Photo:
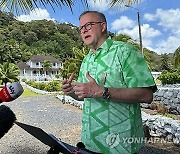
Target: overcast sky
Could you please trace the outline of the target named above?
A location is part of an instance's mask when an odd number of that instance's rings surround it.
[[[101,0],[101,2],[97,1],[95,5],[93,0],[89,0],[89,6],[90,6],[89,10],[97,10],[102,12],[106,15],[108,23],[108,30],[117,34],[121,33],[126,34],[130,36],[135,40],[139,41],[138,28],[137,17],[137,8],[140,13],[141,28],[142,34],[142,38],[143,46],[159,54],[168,53],[173,53],[180,45],[180,0],[160,0],[156,1],[148,0],[142,0],[141,3],[132,6],[136,9],[130,8],[126,8],[122,9],[119,7],[113,8],[109,8],[109,0]],[[55,7],[55,13],[51,7],[35,9],[28,14],[22,14],[16,17],[18,18],[16,19],[27,22],[33,20],[40,20],[44,19],[58,21],[59,23],[64,22],[69,22],[79,27],[79,23],[78,18],[82,11],[88,9],[83,6],[81,2],[75,4],[73,8],[73,14],[69,8],[65,7],[59,8]]]

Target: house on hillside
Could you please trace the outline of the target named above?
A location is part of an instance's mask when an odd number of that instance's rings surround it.
[[[62,63],[57,59],[51,56],[35,55],[34,55],[26,62],[20,62],[16,65],[20,68],[20,80],[25,79],[35,81],[44,81],[51,80],[55,79],[55,74],[56,76],[59,72],[59,69],[62,65]],[[46,69],[43,67],[44,61],[50,61],[52,63],[52,67],[48,69]]]

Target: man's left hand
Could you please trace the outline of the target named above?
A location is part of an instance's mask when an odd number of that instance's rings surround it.
[[[95,80],[96,79],[94,79],[89,75],[89,71],[88,73],[87,71],[86,76],[89,81],[90,82],[84,83],[73,82],[72,85],[76,95],[80,98],[85,98],[100,97],[103,92],[103,88],[98,85]]]

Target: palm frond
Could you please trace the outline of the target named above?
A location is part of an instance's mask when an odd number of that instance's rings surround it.
[[[73,11],[72,6],[79,1],[71,0],[1,0],[0,3],[0,9],[2,8],[7,9],[11,12],[17,12],[15,13],[19,14],[19,10],[21,10],[23,12],[27,13],[32,10],[39,7],[39,5],[43,5],[46,8],[49,4],[51,7],[54,11],[55,12],[54,6],[58,6],[58,7],[62,8],[62,6],[66,6],[70,8],[72,13],[73,13]],[[124,7],[126,5],[130,5],[135,4],[141,1],[142,0],[110,0],[110,7],[116,6],[119,7]],[[89,4],[88,5],[88,0],[80,0],[82,1],[80,2],[88,8]],[[95,3],[97,0],[94,0]],[[100,1],[102,0],[99,0]]]

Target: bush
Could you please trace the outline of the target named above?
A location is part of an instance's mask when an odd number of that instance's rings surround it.
[[[53,80],[53,81],[48,83],[44,90],[51,92],[54,91],[60,91],[61,89],[61,82],[57,80]]]
[[[174,72],[172,73],[168,72],[166,73],[162,73],[158,78],[162,83],[163,84],[173,84],[180,83],[180,73],[178,72]]]
[[[61,82],[58,80],[54,80],[51,82],[47,83],[41,82],[39,83],[34,81],[30,81],[26,82],[27,84],[35,88],[42,90],[49,91],[47,92],[60,91],[61,89]]]
[[[27,80],[28,79],[24,78],[20,81],[25,82],[27,82]]]
[[[44,90],[47,85],[46,83],[42,82],[38,83],[37,82],[37,87],[35,88],[42,90]]]

